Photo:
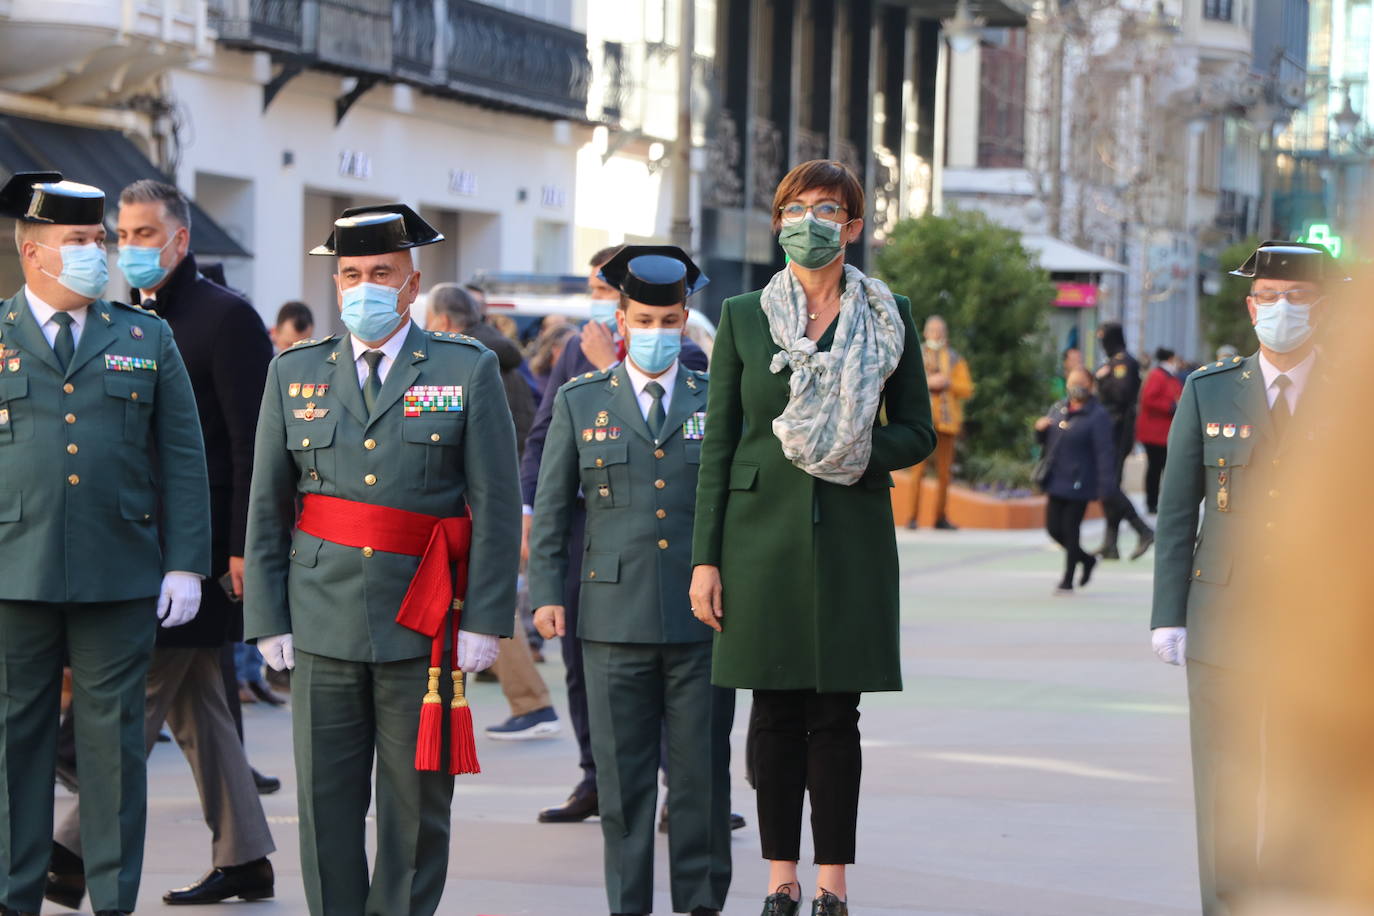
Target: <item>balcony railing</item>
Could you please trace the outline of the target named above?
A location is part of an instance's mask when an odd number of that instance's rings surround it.
[[[290,59],[297,66],[322,66],[372,78],[387,77],[417,84],[429,92],[560,118],[585,118],[592,72],[585,34],[471,0],[210,0],[209,21],[225,44],[251,50],[265,50]]]

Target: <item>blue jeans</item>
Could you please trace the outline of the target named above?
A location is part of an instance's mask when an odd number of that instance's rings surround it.
[[[256,646],[244,643],[237,643],[234,647],[234,654],[238,680],[242,683],[263,683],[263,673],[264,659]]]

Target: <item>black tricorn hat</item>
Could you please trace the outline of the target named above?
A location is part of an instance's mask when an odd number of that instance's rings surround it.
[[[406,250],[443,241],[444,236],[404,203],[348,208],[334,223],[334,229],[325,243],[309,251],[309,255],[348,256],[368,256]]]
[[[652,306],[668,306],[682,304],[688,297],[708,284],[709,280],[685,252],[675,245],[626,245],[600,269],[599,275],[604,281],[618,289],[633,301]]]
[[[96,225],[103,223],[105,195],[99,188],[64,180],[59,171],[41,172],[16,172],[0,190],[0,214],[28,222],[68,225]]]
[[[1327,248],[1315,244],[1278,240],[1269,240],[1262,243],[1239,268],[1230,272],[1231,275],[1251,279],[1278,279],[1318,283],[1349,280],[1339,273],[1338,264]]]

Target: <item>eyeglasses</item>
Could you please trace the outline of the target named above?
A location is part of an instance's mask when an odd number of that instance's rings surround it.
[[[1284,298],[1291,304],[1304,306],[1314,304],[1323,297],[1317,290],[1304,288],[1295,288],[1283,291],[1271,290],[1261,290],[1250,293],[1257,303],[1268,305],[1275,304],[1280,298]]]
[[[781,220],[784,225],[790,225],[801,222],[809,209],[817,219],[833,221],[838,221],[839,214],[848,209],[833,201],[823,201],[810,205],[803,204],[799,201],[793,201],[779,208],[781,215]]]

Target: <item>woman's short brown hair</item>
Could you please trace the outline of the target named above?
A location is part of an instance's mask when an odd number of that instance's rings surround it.
[[[773,201],[772,226],[775,231],[781,227],[781,207],[797,198],[804,192],[818,188],[833,191],[838,202],[845,208],[848,219],[858,219],[864,216],[865,201],[863,187],[851,169],[839,160],[817,159],[799,164],[790,170],[777,187]]]

